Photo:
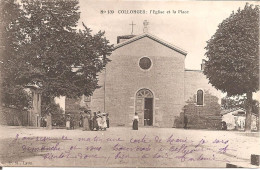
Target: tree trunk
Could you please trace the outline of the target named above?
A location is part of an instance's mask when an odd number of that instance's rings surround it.
[[[245,127],[245,131],[247,132],[251,132],[251,122],[252,106],[252,92],[247,92],[246,95],[247,96],[246,103],[246,114]]]

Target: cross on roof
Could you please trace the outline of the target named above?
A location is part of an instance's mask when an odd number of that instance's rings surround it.
[[[149,22],[146,20],[144,20],[143,24],[144,26],[143,31],[144,33],[148,32],[148,26]]]
[[[133,24],[133,21],[132,22],[132,24],[128,24],[132,26],[132,30],[131,34],[133,34],[133,29],[134,25],[135,25],[137,24]]]

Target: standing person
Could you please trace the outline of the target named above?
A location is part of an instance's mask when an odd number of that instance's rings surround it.
[[[138,114],[136,111],[135,114],[133,118],[133,130],[138,130],[138,125],[139,119]]]
[[[98,130],[97,116],[96,112],[94,112],[93,121],[93,130]]]
[[[74,117],[71,117],[70,121],[71,129],[75,130],[74,129]]]
[[[68,115],[66,119],[66,129],[69,130],[70,128],[70,116]]]
[[[89,113],[90,113],[89,126],[91,131],[93,131],[93,115],[90,109]]]
[[[81,111],[80,114],[80,118],[79,123],[79,127],[83,127],[83,116]]]
[[[96,117],[97,125],[97,130],[102,130],[103,125],[102,124],[102,115],[100,111],[99,110],[96,116],[98,117]]]
[[[101,126],[100,125],[101,129],[102,130],[106,130],[107,126],[106,118],[107,114],[106,113],[102,113],[100,118],[102,119],[100,120]]]
[[[44,127],[47,127],[47,116],[45,116],[44,121]]]
[[[184,129],[187,129],[188,119],[188,118],[185,114],[184,119]]]
[[[84,113],[83,120],[83,131],[90,131],[90,126],[89,122],[90,118],[90,113],[88,112],[86,113]]]
[[[108,114],[107,112],[106,117],[107,128],[109,128],[109,112]]]
[[[45,126],[44,118],[45,117],[41,117],[41,127],[45,127],[44,124]]]

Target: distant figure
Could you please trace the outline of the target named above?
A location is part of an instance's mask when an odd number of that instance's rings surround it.
[[[91,131],[92,131],[94,127],[93,126],[93,117],[94,117],[91,111],[90,110],[90,114],[89,125]]]
[[[70,125],[71,129],[75,130],[74,129],[74,118],[73,116],[70,120]]]
[[[43,117],[41,117],[40,120],[40,127],[43,127]]]
[[[97,119],[98,129],[96,130],[106,130],[107,126],[106,121],[106,115],[107,114],[103,113],[98,112],[97,117],[96,121]]]
[[[93,130],[98,130],[97,116],[96,112],[94,112],[93,121]]]
[[[136,111],[135,114],[133,118],[133,130],[138,130],[138,125],[139,119],[138,114]]]
[[[81,111],[80,114],[80,118],[79,123],[79,127],[83,127],[83,115]]]
[[[225,121],[222,121],[221,124],[221,129],[223,130],[227,130],[227,125]]]
[[[109,114],[107,112],[106,117],[107,128],[109,128]]]
[[[83,131],[90,131],[90,126],[89,122],[90,118],[90,113],[88,112],[86,113],[84,113],[83,120]]]
[[[47,121],[47,119],[46,121],[44,117],[41,117],[41,127],[46,127]]]
[[[45,116],[44,121],[44,127],[47,127],[47,118]]]
[[[106,113],[102,113],[102,121],[101,122],[102,126],[101,126],[103,130],[106,130],[107,126],[107,114]]]
[[[185,114],[184,119],[184,129],[187,129],[188,119],[188,118]]]
[[[67,116],[66,121],[66,129],[69,130],[70,128],[70,116]]]

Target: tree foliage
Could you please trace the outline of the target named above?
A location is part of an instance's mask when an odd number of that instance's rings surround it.
[[[22,9],[20,11],[20,5],[13,0],[2,0],[0,3],[0,43],[1,61],[0,65],[1,71],[1,102],[6,104],[8,106],[16,107],[20,109],[25,107],[29,107],[29,103],[30,99],[29,95],[25,92],[23,87],[17,82],[16,77],[20,71],[19,69],[23,63],[21,61],[22,59],[19,54],[19,50],[21,47],[21,43],[25,39],[25,35],[21,32],[20,25],[25,20]]]
[[[239,96],[231,97],[227,96],[221,99],[221,102],[222,108],[226,109],[230,109],[241,108],[246,109],[246,97],[244,94],[243,96]],[[255,114],[259,114],[259,101],[255,100],[252,100],[252,112]]]
[[[90,96],[98,86],[98,80],[97,73],[101,71],[109,60],[107,57],[111,54],[113,46],[109,44],[109,42],[101,31],[96,34],[92,34],[91,29],[84,25],[84,30],[78,30],[77,26],[80,15],[79,8],[77,0],[71,0],[67,1],[63,0],[37,0],[33,1],[29,0],[21,0],[22,7],[16,10],[20,11],[14,20],[18,28],[11,31],[7,29],[13,37],[10,41],[11,44],[17,42],[17,48],[5,42],[7,47],[12,49],[7,51],[18,51],[14,54],[5,54],[4,57],[9,59],[15,66],[11,68],[6,60],[3,60],[4,74],[10,75],[4,79],[4,83],[8,84],[12,83],[23,87],[28,84],[35,84],[42,87],[43,105],[52,105],[54,97],[60,96],[75,97],[83,95]],[[6,28],[10,27],[13,22],[7,21]],[[7,13],[13,12],[7,9]]]
[[[247,92],[256,92],[259,88],[259,7],[250,5],[247,4],[243,10],[239,9],[236,13],[232,13],[229,18],[225,19],[218,27],[216,32],[207,43],[206,50],[207,50],[206,55],[208,59],[205,64],[204,74],[206,75],[212,85],[224,92],[226,92],[230,95],[239,95],[243,94]]]

